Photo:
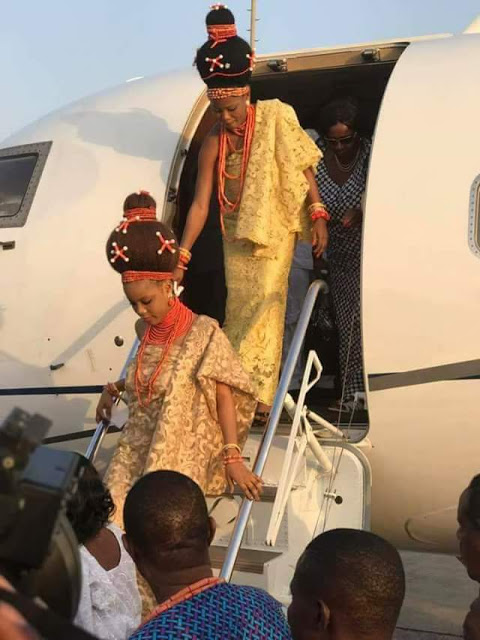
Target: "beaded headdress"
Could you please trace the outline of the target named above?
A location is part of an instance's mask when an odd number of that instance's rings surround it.
[[[157,223],[157,230],[152,229],[152,234],[154,234],[158,240],[158,247],[155,253],[160,256],[166,251],[173,255],[177,253],[178,248],[177,243],[174,237],[168,238],[158,229],[158,221],[156,217],[156,209],[153,205],[149,207],[140,207],[125,210],[122,220],[115,229],[113,236],[115,240],[111,241],[107,249],[109,256],[109,260],[114,269],[121,274],[123,283],[144,280],[154,280],[158,281],[169,280],[173,278],[173,271],[138,270],[128,269],[131,258],[128,245],[128,235],[131,225],[142,223]],[[149,193],[145,191],[140,191],[139,195],[144,195],[149,196]],[[119,243],[119,235],[125,241]]]
[[[254,53],[248,43],[237,35],[237,30],[233,14],[226,5],[217,4],[212,6],[206,20],[208,39],[197,52],[195,62],[198,72],[208,88],[207,95],[212,100],[235,96],[248,95],[248,86],[254,66]]]

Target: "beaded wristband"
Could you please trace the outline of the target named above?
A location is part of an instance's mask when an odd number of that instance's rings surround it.
[[[244,463],[244,458],[240,455],[228,455],[223,458],[223,466],[225,466],[229,464],[240,463]]]
[[[329,215],[325,205],[321,202],[317,202],[312,204],[308,207],[307,211],[310,215],[312,222],[314,222],[318,219],[324,219],[328,222],[330,219],[330,215]]]
[[[238,463],[242,463],[243,465],[243,458],[239,457],[234,457],[232,458],[225,458],[223,462],[223,466],[226,466],[232,464]]]
[[[322,210],[319,209],[317,210],[311,214],[311,218],[312,222],[314,222],[319,219],[323,219],[327,221],[327,222],[331,220],[330,216],[326,210],[322,209]]]
[[[185,265],[186,265],[190,262],[192,255],[190,251],[184,248],[180,247],[179,252],[179,261]]]

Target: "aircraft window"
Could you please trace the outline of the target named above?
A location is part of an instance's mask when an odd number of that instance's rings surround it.
[[[32,176],[38,157],[36,154],[29,155],[3,158],[0,162],[0,217],[11,217],[17,215],[19,211]]]
[[[45,142],[36,144],[0,149],[0,228],[15,227],[20,227],[24,225],[31,207],[52,142]]]

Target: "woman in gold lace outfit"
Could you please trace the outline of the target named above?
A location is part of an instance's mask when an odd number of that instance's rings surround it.
[[[258,402],[256,418],[258,422],[265,422],[277,387],[281,355],[289,271],[298,235],[312,242],[316,256],[326,249],[328,214],[321,202],[314,176],[314,169],[322,154],[299,124],[293,108],[277,100],[261,101],[251,106],[248,83],[253,69],[254,55],[248,44],[236,35],[233,13],[221,5],[215,5],[207,17],[208,40],[197,53],[196,63],[199,73],[207,85],[211,107],[218,117],[218,123],[206,137],[199,155],[199,165],[195,197],[189,212],[181,244],[183,250],[188,252],[194,244],[205,223],[212,191],[216,187],[219,202],[224,236],[225,268],[228,294],[224,329],[253,382]],[[184,272],[177,270],[174,278],[181,280]]]
[[[173,270],[178,265],[179,252],[177,242],[171,230],[156,220],[155,202],[149,194],[142,192],[128,197],[124,204],[124,220],[111,234],[107,243],[107,255],[114,269],[122,275],[123,289],[133,308],[143,321],[142,340],[136,357],[128,368],[126,379],[106,386],[97,409],[97,419],[109,419],[114,397],[125,390],[130,414],[107,472],[106,480],[117,508],[118,525],[122,526],[123,503],[129,490],[136,480],[148,472],[161,469],[175,470],[187,475],[197,482],[204,492],[213,495],[223,493],[226,483],[237,483],[249,498],[258,498],[262,482],[246,468],[240,455],[255,408],[255,400],[250,382],[236,354],[216,321],[204,316],[197,316],[181,303],[173,292]]]

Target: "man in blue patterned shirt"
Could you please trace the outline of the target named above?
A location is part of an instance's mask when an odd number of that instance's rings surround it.
[[[190,478],[173,471],[158,471],[146,475],[137,482],[128,495],[124,508],[125,544],[138,569],[150,586],[159,604],[146,621],[129,640],[217,640],[291,640],[290,631],[280,603],[260,589],[226,583],[213,577],[209,556],[209,547],[215,531],[215,523],[208,515],[207,506],[200,488]]]

